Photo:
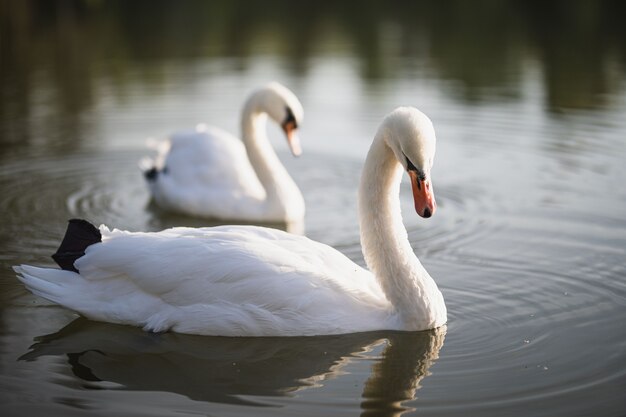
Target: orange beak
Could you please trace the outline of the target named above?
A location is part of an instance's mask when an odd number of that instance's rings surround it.
[[[288,144],[293,155],[297,157],[301,155],[302,151],[299,138],[296,132],[296,125],[295,121],[288,121],[281,125],[283,129],[287,138]]]
[[[424,178],[420,179],[416,170],[409,170],[408,172],[411,182],[413,195],[414,199],[415,209],[418,215],[425,218],[431,217],[437,208],[433,190],[430,179],[428,175]]]

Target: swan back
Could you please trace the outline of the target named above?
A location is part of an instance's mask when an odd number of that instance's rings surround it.
[[[75,264],[80,274],[70,271],[22,266],[16,268],[21,280],[35,293],[95,320],[140,326],[147,330],[159,332],[169,330],[184,333],[231,336],[284,336],[334,334],[390,328],[399,329],[390,312],[390,307],[370,273],[356,265],[338,251],[312,240],[273,229],[250,226],[222,226],[210,228],[174,228],[155,233],[134,233],[101,227],[102,242],[88,247]]]

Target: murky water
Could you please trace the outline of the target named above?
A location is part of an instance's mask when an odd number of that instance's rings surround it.
[[[617,2],[569,2],[570,6],[507,3],[469,8],[464,1],[439,5],[415,2],[357,4],[305,3],[291,14],[287,2],[272,1],[262,7],[230,2],[186,2],[174,9],[169,3],[83,2],[72,3],[2,2],[2,88],[0,107],[0,407],[3,415],[303,415],[622,416],[626,411],[626,118],[626,39]],[[136,162],[145,154],[144,141],[203,121],[236,132],[240,107],[248,91],[274,78],[289,86],[304,103],[303,157],[291,159],[278,129],[269,131],[280,156],[303,192],[307,203],[305,234],[334,246],[362,265],[356,214],[356,190],[362,162],[374,132],[383,115],[400,104],[413,104],[429,114],[438,133],[438,146],[433,179],[440,211],[428,221],[414,215],[407,183],[402,194],[405,222],[415,251],[442,289],[449,310],[449,324],[439,331],[415,333],[380,332],[329,337],[237,339],[146,333],[138,329],[90,322],[25,292],[9,267],[18,263],[49,265],[70,216],[131,230],[157,230],[176,225],[205,226],[205,221],[162,213],[151,206]]]

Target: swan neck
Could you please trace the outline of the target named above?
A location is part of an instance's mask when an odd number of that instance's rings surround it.
[[[361,179],[359,194],[359,217],[362,249],[366,263],[380,284],[387,298],[396,311],[407,330],[420,330],[437,327],[445,323],[446,313],[443,298],[436,284],[415,255],[409,242],[407,232],[402,221],[399,196],[400,186],[403,170],[386,140],[385,130],[381,129],[375,138],[366,159]]]
[[[299,189],[277,156],[266,134],[267,121],[268,117],[263,105],[262,99],[256,94],[249,99],[244,108],[241,121],[242,129],[242,139],[251,164],[258,178],[266,193],[265,209],[268,219],[280,218],[280,220],[293,221],[301,220],[304,214],[304,201]]]

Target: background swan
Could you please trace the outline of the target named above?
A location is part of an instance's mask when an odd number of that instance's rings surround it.
[[[385,118],[374,139],[364,165],[359,192],[359,215],[363,252],[371,273],[329,246],[278,230],[251,226],[223,226],[211,228],[174,228],[155,233],[134,233],[100,227],[99,231],[85,221],[73,220],[55,258],[65,270],[20,266],[15,268],[19,278],[32,292],[95,320],[142,326],[145,330],[231,336],[283,336],[336,334],[386,329],[395,330],[422,330],[439,327],[446,322],[446,309],[441,292],[412,251],[401,217],[398,194],[403,169],[409,173],[417,213],[428,218],[436,209],[430,175],[435,149],[435,134],[430,120],[415,108],[399,108]]]
[[[241,118],[242,140],[218,128],[199,125],[195,131],[179,132],[157,148],[159,153],[154,160],[144,159],[141,164],[154,201],[160,208],[192,215],[227,220],[242,220],[272,222],[300,222],[304,216],[304,201],[300,191],[276,155],[266,135],[266,123],[268,116],[283,128],[293,155],[298,156],[301,150],[296,130],[303,117],[302,105],[290,90],[278,83],[274,82],[252,93],[244,105]]]

